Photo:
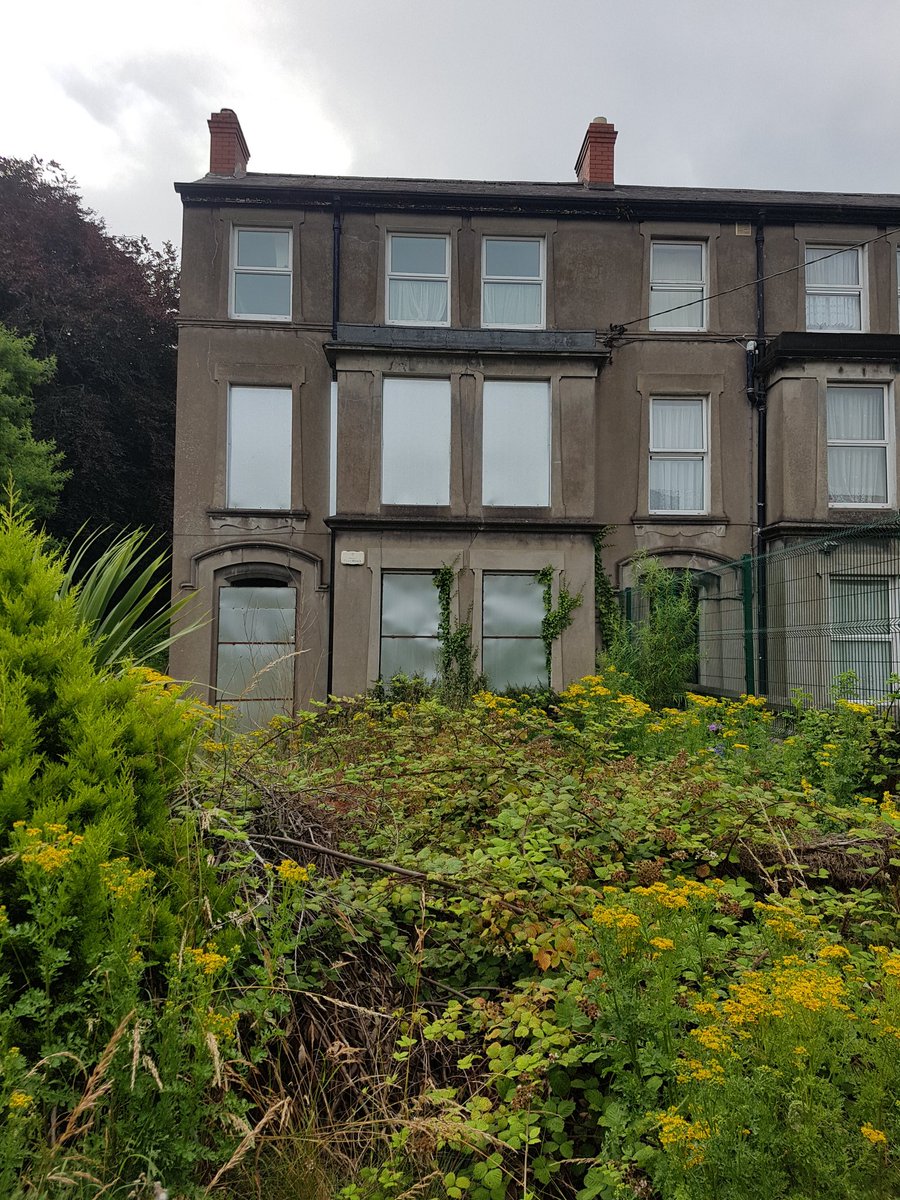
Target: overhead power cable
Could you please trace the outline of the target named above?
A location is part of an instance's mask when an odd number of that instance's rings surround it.
[[[702,297],[703,302],[732,294],[782,276],[804,269],[807,263],[798,263],[792,266],[760,277],[754,278],[736,286]],[[621,323],[610,323],[610,334],[623,333],[630,326],[649,320],[651,315],[657,317],[688,308],[693,307],[701,301],[694,300]],[[900,233],[900,228],[894,228],[876,236],[859,242],[840,246],[831,253],[817,257],[815,261],[820,262],[836,256],[850,249],[857,249],[874,243]]]

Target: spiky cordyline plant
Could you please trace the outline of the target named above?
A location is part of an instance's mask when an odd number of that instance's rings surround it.
[[[158,550],[160,537],[152,538],[147,530],[126,531],[116,536],[90,565],[86,564],[92,549],[108,530],[104,529],[86,536],[66,554],[64,579],[59,595],[74,594],[79,614],[91,630],[97,665],[113,668],[124,663],[140,664],[159,656],[179,638],[201,627],[206,621],[202,618],[173,630],[173,623],[194,597],[188,595],[170,604],[160,603],[159,596],[169,585],[169,576],[163,569],[168,556],[166,550]]]

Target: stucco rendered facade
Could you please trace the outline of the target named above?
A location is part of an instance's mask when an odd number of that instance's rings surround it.
[[[546,566],[585,600],[554,647],[550,684],[557,688],[593,669],[597,647],[594,606],[594,536],[605,526],[604,568],[623,587],[637,552],[659,554],[668,565],[700,571],[763,547],[896,509],[899,197],[632,187],[613,182],[614,127],[592,121],[572,184],[491,183],[246,174],[247,147],[234,114],[225,109],[211,118],[213,172],[193,183],[176,185],[184,205],[173,574],[175,595],[196,592],[210,623],[174,645],[171,670],[214,699],[235,700],[259,719],[324,696],[364,691],[395,665],[411,668],[433,660],[435,619],[424,578],[443,565],[453,565],[455,619],[471,623],[478,665],[498,689],[537,676],[534,623],[541,616],[528,581]]]

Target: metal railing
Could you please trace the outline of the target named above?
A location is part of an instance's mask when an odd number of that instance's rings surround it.
[[[762,556],[750,556],[713,568],[692,572],[697,598],[697,664],[695,684],[699,690],[723,695],[758,694],[778,705],[788,704],[798,690],[817,706],[830,706],[838,696],[866,703],[884,703],[897,682],[891,678],[900,671],[900,515],[894,514],[886,521],[840,529],[823,536],[783,535],[779,544]],[[620,594],[625,619],[640,621],[648,609],[638,584]]]

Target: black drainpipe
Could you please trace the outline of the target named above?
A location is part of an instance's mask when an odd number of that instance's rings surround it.
[[[335,196],[333,204],[332,291],[332,317],[331,338],[334,343],[337,339],[337,330],[340,314],[340,246],[342,219],[339,196]],[[333,691],[333,658],[335,611],[335,587],[336,541],[333,528],[330,533],[329,593],[328,604],[328,640],[326,693],[329,697]],[[332,381],[337,382],[337,369],[332,367]],[[331,452],[336,454],[336,447],[331,447]],[[329,398],[329,426],[330,424],[330,396]],[[330,467],[329,469],[329,490],[330,488]]]
[[[752,385],[753,399],[757,415],[756,548],[757,560],[757,605],[758,691],[765,696],[768,690],[767,603],[767,573],[765,528],[767,523],[767,398],[765,382],[757,370],[764,345],[766,332],[764,276],[765,272],[764,213],[760,212],[757,220],[755,237],[756,259],[756,346],[751,361],[748,353],[748,385]]]

